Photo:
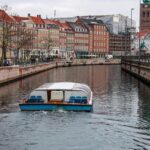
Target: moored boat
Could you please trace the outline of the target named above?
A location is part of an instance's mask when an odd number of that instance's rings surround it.
[[[93,108],[92,93],[91,89],[86,85],[84,84],[69,82],[57,82],[55,83],[47,83],[32,91],[28,98],[23,100],[23,102],[19,104],[21,111],[51,111],[56,110],[75,111],[84,111],[91,112]]]

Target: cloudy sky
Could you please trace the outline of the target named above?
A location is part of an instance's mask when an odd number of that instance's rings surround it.
[[[54,16],[54,10],[56,10],[56,17],[68,17],[72,16],[89,15],[95,15],[118,14],[122,14],[126,16],[131,16],[131,8],[134,8],[133,17],[133,19],[137,21],[137,25],[138,27],[139,17],[139,1],[141,0],[0,0],[0,6],[7,5],[12,8],[10,12],[17,14],[21,16],[27,16],[28,13],[32,13],[30,14],[33,15],[41,14],[44,19],[47,15],[47,17],[51,17],[50,18]]]

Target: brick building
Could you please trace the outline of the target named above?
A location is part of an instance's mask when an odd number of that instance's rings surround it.
[[[60,32],[59,37],[60,39],[59,44],[59,48],[62,59],[63,58],[67,57],[66,56],[67,42],[67,33],[66,28],[64,24],[65,23],[60,23],[59,21]]]
[[[67,51],[66,53],[67,45],[67,28],[65,24],[66,23],[61,23],[61,22],[57,20],[53,20],[51,21],[55,22],[55,25],[56,23],[59,28],[59,50],[58,55],[63,58],[66,58],[66,55]]]
[[[109,53],[109,31],[105,25],[101,20],[93,19],[88,19],[78,18],[77,23],[80,24],[84,25],[87,28],[89,32],[89,51],[91,54],[95,54],[100,56],[104,56],[104,55]]]
[[[146,32],[146,33],[150,32],[150,1],[148,0],[143,0],[143,3],[140,4],[140,32]]]
[[[129,53],[131,49],[131,42],[130,38],[131,38],[130,34],[118,34],[120,35],[112,34],[110,32],[109,43],[109,52],[115,56],[123,56],[129,54]]]
[[[75,34],[73,30],[69,25],[67,22],[63,22],[63,23],[57,20],[53,20],[51,21],[58,25],[59,29],[59,53],[62,58],[66,58],[69,57],[74,56],[74,46],[75,40],[74,36]]]
[[[49,49],[48,47],[49,51],[50,49],[50,54],[53,55],[57,55],[59,52],[59,41],[60,37],[59,33],[60,35],[59,28],[59,27],[55,21],[47,19],[45,19],[44,18],[45,26],[48,30],[48,40],[47,38],[48,42],[47,40],[48,44]]]
[[[40,15],[35,16],[31,16],[29,13],[28,15],[29,20],[30,21],[26,22],[27,27],[29,27],[33,28],[36,33],[35,39],[34,42],[34,47],[32,52],[32,56],[33,55],[40,58],[44,58],[49,56],[50,55],[55,55],[59,50],[59,27],[53,22],[47,19],[42,19]]]
[[[33,55],[42,58],[51,55],[60,56],[64,58],[74,56],[75,53],[77,57],[88,55],[94,55],[98,56],[103,57],[107,54],[111,53],[114,55],[123,55],[127,54],[130,50],[130,35],[126,33],[120,33],[116,34],[110,30],[106,24],[98,18],[88,17],[77,17],[76,22],[61,22],[57,20],[42,19],[40,15],[32,16],[29,13],[27,17],[22,17],[16,16],[10,17],[8,14],[7,18],[12,19],[17,27],[30,30],[32,33],[32,43],[21,49],[24,50],[31,50],[31,55]],[[15,49],[15,47],[17,46],[13,45]]]
[[[66,31],[66,57],[74,57],[75,54],[74,53],[75,35],[73,30],[66,21],[65,23],[63,23],[64,28]]]
[[[74,51],[76,55],[77,58],[81,58],[80,57],[88,54],[89,52],[89,34],[87,28],[86,28],[83,26],[79,24],[72,22],[68,22],[69,26],[73,29],[74,33]]]
[[[35,41],[36,31],[32,28],[27,26],[26,23],[27,21],[28,23],[29,19],[28,17],[12,16],[12,18],[13,18],[15,22],[16,37],[15,41],[16,40],[15,44],[13,45],[13,49],[16,50],[18,49],[19,50],[18,54],[19,53],[17,57],[23,57],[28,54],[29,56],[30,54],[30,52],[34,49],[35,45]]]

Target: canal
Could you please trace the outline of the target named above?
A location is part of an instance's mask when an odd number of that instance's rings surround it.
[[[2,87],[0,87],[0,150],[50,150],[130,150],[150,150],[150,87],[139,81],[137,79],[122,71],[119,65],[105,66],[84,66],[61,68],[50,70],[10,84]],[[18,100],[23,97],[27,96],[31,91],[46,82],[57,82],[60,81],[69,81],[85,83],[90,86],[94,94],[94,109],[93,113],[75,112],[67,112],[63,111],[53,112],[20,112],[18,105]]]

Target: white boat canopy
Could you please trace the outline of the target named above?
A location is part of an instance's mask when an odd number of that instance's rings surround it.
[[[91,89],[85,84],[76,83],[70,82],[58,82],[54,83],[47,83],[43,85],[36,89],[35,90],[35,91],[39,91],[52,90],[56,90],[71,91],[82,91],[86,93],[90,93],[91,91]]]

